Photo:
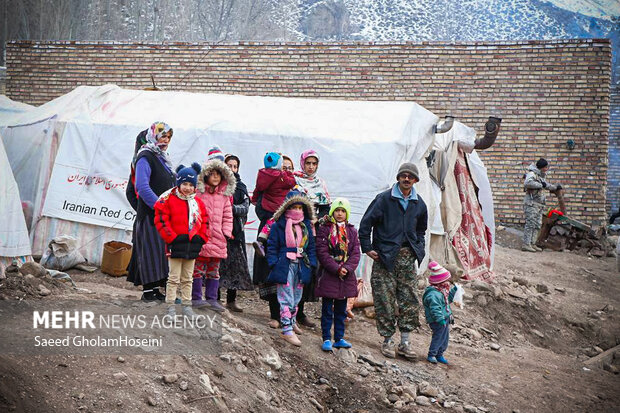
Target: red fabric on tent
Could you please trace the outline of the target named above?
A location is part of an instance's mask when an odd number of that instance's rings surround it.
[[[465,271],[463,278],[471,280],[476,279],[491,283],[495,276],[490,269],[491,265],[492,238],[489,228],[485,225],[482,215],[481,208],[476,195],[474,184],[467,166],[463,152],[459,150],[454,170],[460,199],[462,207],[462,222],[452,241]]]

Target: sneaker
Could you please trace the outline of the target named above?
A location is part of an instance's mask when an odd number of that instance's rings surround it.
[[[256,241],[255,240],[252,244],[253,248],[254,247],[256,254],[260,257],[264,258],[265,256],[265,252],[264,247],[260,242]]]
[[[448,365],[449,364],[447,360],[447,358],[446,360],[442,354],[441,356],[437,356],[436,359],[437,362]]]
[[[299,335],[303,334],[303,332],[299,327],[297,324],[293,324],[293,330],[295,333],[295,334]]]
[[[521,249],[523,251],[533,252],[537,252],[537,251],[532,245],[528,245],[524,244]]]
[[[415,352],[413,351],[409,342],[399,344],[397,351],[397,354],[403,357],[408,360],[416,360],[417,356]]]
[[[352,347],[352,344],[345,340],[345,339],[341,339],[337,341],[333,344],[334,349],[335,348],[342,348],[347,349]]]
[[[233,312],[239,312],[239,313],[243,312],[243,309],[237,305],[236,301],[232,301],[234,302],[226,303],[226,307]]]
[[[280,322],[277,320],[273,320],[273,319],[268,322],[268,326],[271,328],[276,329],[280,327]]]
[[[332,341],[330,340],[325,340],[322,345],[321,348],[322,350],[327,352],[329,351],[333,351]]]
[[[170,305],[167,310],[166,315],[172,318],[174,318],[176,315],[176,310],[174,305]]]
[[[207,300],[207,304],[209,308],[210,309],[217,312],[223,312],[227,309],[225,307],[220,304],[218,300]]]
[[[153,291],[149,291],[147,292],[143,292],[142,296],[141,297],[141,301],[147,302],[151,302],[158,301]]]
[[[295,346],[300,347],[302,343],[301,342],[294,332],[291,331],[290,334],[287,334],[281,333],[281,337],[286,341]]]
[[[206,300],[200,299],[198,300],[192,300],[192,306],[196,308],[202,308],[210,305],[209,304]]]
[[[165,298],[166,296],[160,292],[158,288],[154,288],[153,291],[155,298],[160,301],[165,301]]]
[[[304,326],[309,328],[313,328],[316,327],[316,324],[309,319],[308,317],[303,317],[305,318],[298,319],[298,324],[300,324]]]
[[[196,316],[196,315],[193,311],[191,306],[187,305],[186,305],[182,307],[182,311],[183,315],[191,319],[195,318]]]
[[[438,360],[436,358],[432,356],[428,356],[427,358],[427,362],[428,361],[433,364],[437,364]]]
[[[543,250],[543,249],[534,244],[532,244],[532,247],[538,252],[542,252]]]
[[[390,358],[395,358],[396,356],[396,350],[394,342],[390,339],[389,341],[383,343],[381,347],[381,352],[385,357]]]

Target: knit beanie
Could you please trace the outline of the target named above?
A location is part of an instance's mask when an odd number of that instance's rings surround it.
[[[177,173],[176,184],[178,186],[185,182],[189,182],[195,187],[197,184],[197,176],[201,171],[201,167],[198,163],[194,162],[190,167],[186,167],[182,164],[177,167],[176,172]]]
[[[209,150],[208,154],[207,161],[210,161],[215,159],[219,160],[223,162],[225,161],[224,155],[221,150],[218,146],[214,146]]]
[[[264,160],[264,164],[265,168],[272,169],[281,169],[282,165],[282,156],[278,153],[274,152],[270,152],[265,154]]]
[[[406,173],[408,173],[412,175],[419,181],[419,174],[418,169],[416,165],[412,163],[403,163],[400,167],[397,174],[397,179],[399,178],[401,174]]]
[[[435,261],[430,261],[427,268],[431,271],[431,275],[429,277],[429,284],[440,284],[450,279],[452,274],[443,267]]]
[[[351,208],[350,203],[346,198],[336,198],[331,205],[329,212],[329,216],[333,216],[334,211],[339,208],[345,209],[346,213],[346,220],[349,221]]]
[[[540,170],[547,166],[548,166],[548,161],[543,158],[540,158],[536,163],[536,167]]]

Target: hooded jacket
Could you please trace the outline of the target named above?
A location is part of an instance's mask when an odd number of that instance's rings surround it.
[[[355,271],[360,261],[360,245],[357,232],[352,224],[346,223],[346,234],[348,241],[347,261],[343,263],[338,262],[330,255],[329,250],[330,237],[332,226],[337,224],[325,219],[318,228],[316,246],[318,259],[321,265],[317,275],[317,285],[315,291],[316,297],[323,297],[339,299],[357,296],[357,280],[355,275]],[[347,275],[341,279],[338,273],[341,267],[347,269]]]
[[[263,209],[271,213],[275,212],[284,200],[287,194],[296,184],[295,178],[291,172],[278,169],[263,168],[258,171],[256,185],[252,195],[251,201],[255,206],[259,200],[259,197],[262,193],[262,198],[260,202]]]
[[[213,159],[204,164],[198,177],[196,197],[204,203],[209,217],[210,231],[210,237],[207,243],[202,247],[198,260],[204,260],[204,258],[227,258],[227,238],[232,238],[233,220],[232,204],[230,197],[234,194],[236,186],[236,180],[233,173],[223,161],[217,159]],[[209,192],[208,186],[205,182],[206,177],[214,170],[219,171],[222,177],[220,184],[216,187],[213,193]]]
[[[531,206],[536,204],[545,205],[546,201],[546,196],[543,189],[554,191],[558,188],[556,186],[546,181],[546,174],[536,167],[536,163],[532,163],[528,168],[524,181],[524,190],[526,193],[524,201],[524,205]]]
[[[312,271],[312,268],[317,268],[317,260],[315,246],[315,237],[313,233],[313,227],[312,223],[315,219],[314,209],[312,204],[307,197],[298,191],[291,191],[283,203],[276,211],[273,217],[275,221],[271,228],[267,245],[266,257],[270,270],[267,282],[279,284],[286,284],[287,282],[290,260],[286,255],[287,252],[295,251],[295,249],[286,247],[286,238],[285,233],[286,221],[285,212],[292,205],[298,203],[302,204],[304,212],[304,218],[303,222],[308,230],[308,240],[305,252],[307,255],[309,265],[306,264],[303,259],[299,259],[301,271],[300,278],[302,283],[306,284],[310,283]]]

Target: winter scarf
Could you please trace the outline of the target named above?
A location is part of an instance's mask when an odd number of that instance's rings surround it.
[[[329,216],[328,221],[331,222],[331,229],[329,237],[329,252],[336,262],[346,262],[348,258],[348,252],[349,240],[347,239],[346,222],[338,223],[335,221],[333,217]]]
[[[300,191],[304,192],[313,204],[324,205],[330,204],[330,199],[325,182],[316,174],[310,175],[302,171],[296,171],[294,174],[296,182],[299,187]]]
[[[201,223],[201,213],[197,202],[195,198],[195,192],[189,195],[182,194],[178,187],[174,187],[169,190],[163,193],[160,197],[160,199],[165,199],[172,195],[176,196],[182,200],[187,201],[188,205],[188,233],[190,233],[193,228],[197,223]]]
[[[449,305],[449,299],[450,287],[451,289],[450,283],[448,281],[439,284],[431,285],[431,286],[440,292],[444,297],[446,304],[447,308]]]
[[[166,152],[159,147],[157,143],[158,139],[162,137],[164,133],[171,132],[172,134],[172,128],[164,122],[156,122],[151,125],[147,131],[146,138],[146,142],[139,151],[138,154],[144,151],[149,151],[153,153],[158,157],[163,160],[165,164],[171,172],[173,170],[172,165],[167,152]]]
[[[294,210],[290,209],[285,212],[286,223],[285,234],[286,244],[287,248],[296,248],[297,252],[287,252],[286,255],[288,259],[294,260],[303,256],[301,251],[305,246],[308,240],[308,233],[307,229],[303,223],[304,217],[304,212],[301,210]]]

